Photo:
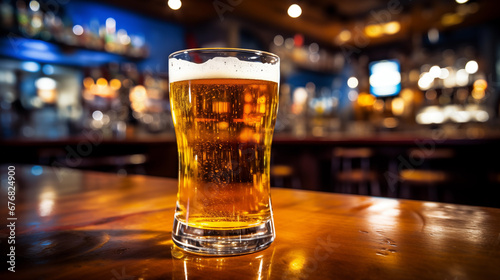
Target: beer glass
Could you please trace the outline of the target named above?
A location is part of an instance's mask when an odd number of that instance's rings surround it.
[[[270,193],[270,179],[269,175],[271,142],[278,108],[279,66],[279,57],[273,54],[261,51],[238,49],[192,49],[172,53],[169,58],[170,101],[177,142],[179,161],[179,183],[172,237],[175,244],[187,251],[203,254],[216,255],[234,255],[254,252],[266,248],[273,242],[275,235]]]

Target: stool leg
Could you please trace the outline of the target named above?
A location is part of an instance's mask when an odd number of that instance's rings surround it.
[[[275,179],[276,185],[278,187],[284,187],[284,182],[283,177],[280,176]]]
[[[438,201],[438,191],[436,186],[429,186],[428,188],[428,192],[429,198],[431,201]]]
[[[299,178],[298,178],[294,176],[293,176],[291,180],[291,188],[298,189],[302,188],[301,187],[301,184]]]
[[[403,183],[402,185],[401,183],[401,197],[404,198],[410,198],[410,188],[407,184]]]
[[[385,178],[388,186],[387,195],[389,197],[398,197],[398,190],[402,184],[398,184],[399,180],[395,180],[400,177],[396,177],[398,173],[398,165],[396,161],[394,160],[390,160],[388,167],[388,171],[385,175]]]
[[[367,179],[370,171],[370,162],[368,158],[362,158],[361,161],[361,170],[362,174],[361,178],[362,182],[361,181],[360,186],[359,193],[364,195],[368,195],[368,185],[369,180]]]
[[[350,174],[352,171],[352,163],[350,159],[344,157],[343,162],[342,172],[349,173],[349,177],[348,175],[347,178],[351,178],[352,177]],[[352,189],[352,183],[348,182],[345,182],[345,183],[347,187],[347,193],[352,194],[353,190]]]
[[[361,195],[368,195],[368,187],[366,181],[363,180],[363,181],[359,183],[358,193]]]
[[[377,180],[373,180],[371,183],[371,187],[370,189],[371,195],[376,196],[381,196],[380,186]]]

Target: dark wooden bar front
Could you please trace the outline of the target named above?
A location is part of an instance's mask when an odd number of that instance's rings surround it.
[[[174,247],[170,237],[176,198],[177,181],[172,179],[134,175],[125,176],[44,166],[42,174],[36,176],[31,167],[18,165],[16,169],[16,184],[15,273],[7,271],[5,264],[0,279],[500,279],[500,209],[428,202],[325,193],[310,191],[273,188],[272,195],[277,237],[271,248],[252,254],[233,257],[209,257],[186,254]],[[1,199],[5,204],[1,211],[4,222],[7,215],[6,181],[7,167],[2,165],[0,174],[2,181]],[[1,252],[5,259],[8,250],[6,238],[10,233],[5,227],[0,231],[2,235]]]
[[[468,138],[464,136],[451,136],[431,131],[426,133],[399,133],[395,132],[370,135],[349,135],[345,133],[323,137],[298,137],[282,134],[275,134],[272,145],[271,167],[278,167],[277,172],[270,172],[273,186],[339,193],[351,193],[386,197],[419,199],[480,206],[500,207],[500,203],[495,194],[500,185],[500,165],[494,163],[496,158],[500,158],[500,134],[491,132],[479,138]],[[176,178],[178,171],[177,148],[174,135],[140,136],[123,139],[108,139],[96,132],[89,132],[80,137],[54,140],[0,140],[0,164],[35,164],[123,174],[137,174]],[[335,156],[337,149],[360,149],[369,149],[369,171],[374,172],[380,191],[375,192],[353,188],[346,190],[339,188],[338,173],[342,171],[335,168],[335,161],[343,162]],[[427,170],[449,173],[447,180],[427,183],[427,187],[431,187],[443,194],[434,199],[411,194],[407,196],[402,195],[403,180],[398,177],[404,169]],[[353,160],[353,168],[360,168],[359,160]],[[438,158],[444,151],[448,158]],[[416,154],[426,158],[415,158]]]

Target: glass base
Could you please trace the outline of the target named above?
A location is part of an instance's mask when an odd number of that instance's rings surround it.
[[[200,254],[213,255],[237,255],[246,254],[262,250],[268,247],[273,241],[275,237],[273,220],[272,218],[255,227],[240,229],[229,230],[211,229],[204,229],[192,227],[185,224],[174,218],[174,223],[172,237],[174,243],[181,248],[189,252]]]

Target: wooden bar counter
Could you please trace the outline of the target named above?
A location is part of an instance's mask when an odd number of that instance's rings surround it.
[[[397,279],[500,279],[500,209],[448,204],[323,193],[319,192],[273,188],[272,195],[277,237],[271,247],[256,253],[233,257],[209,257],[187,254],[173,246],[171,232],[176,198],[177,180],[143,176],[128,176],[46,167],[42,170],[25,166],[16,166],[16,206],[14,216],[9,216],[7,205],[7,166],[1,166],[1,211],[3,223],[8,225],[7,217],[15,217],[15,272],[7,271],[6,261],[12,245],[7,244],[8,236],[13,234],[3,225],[1,231],[1,253],[4,259],[0,279],[145,279]]]

